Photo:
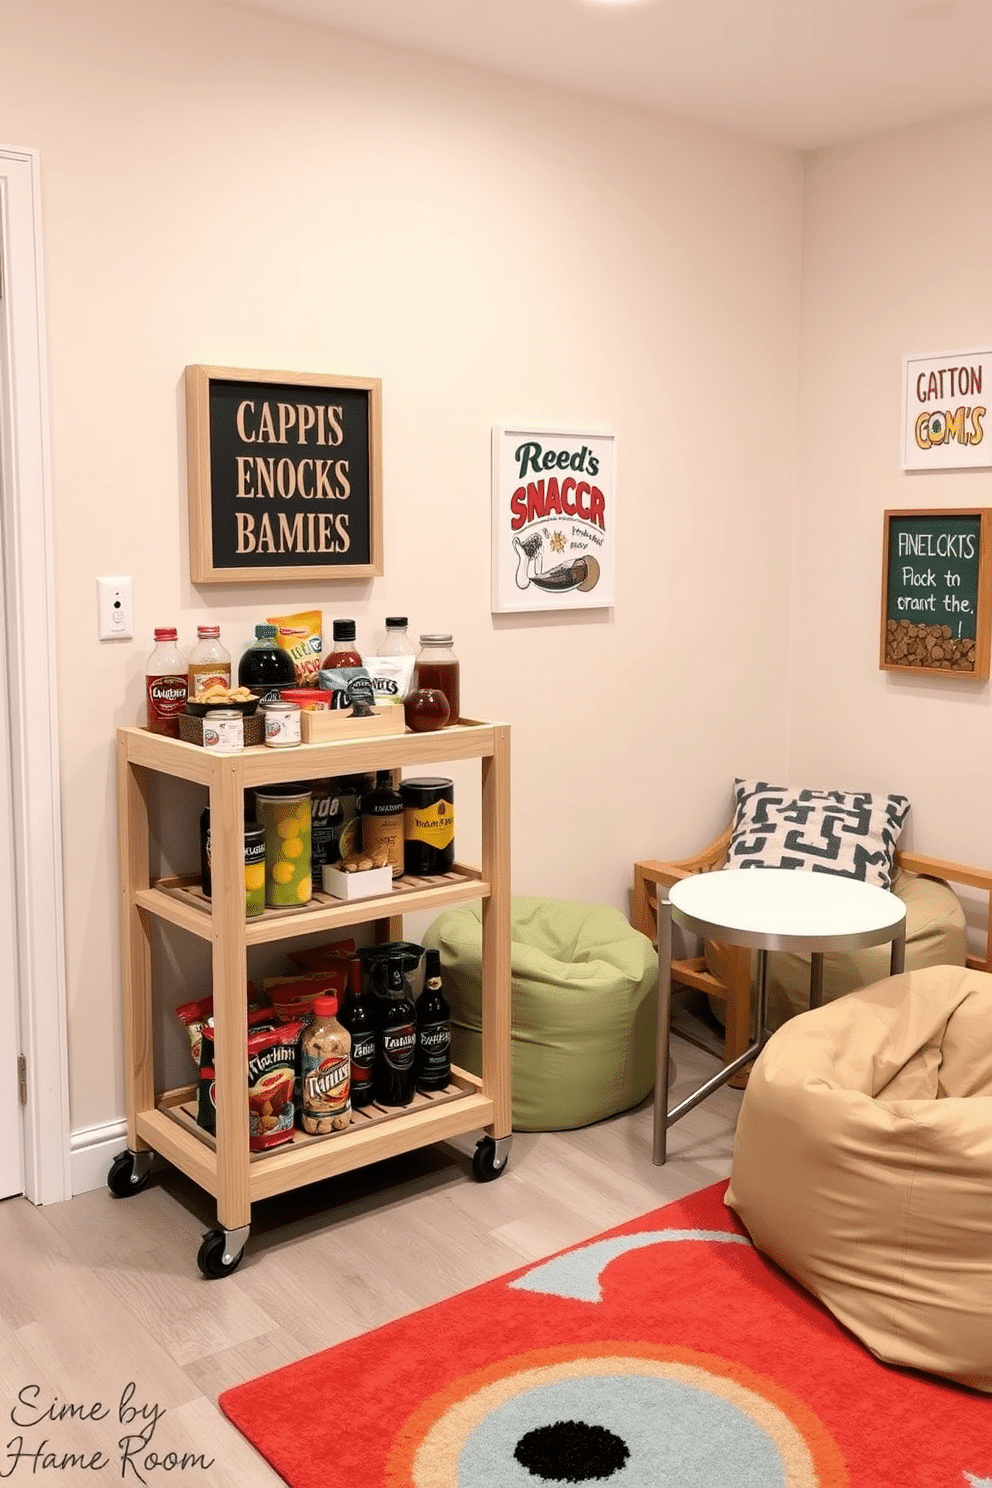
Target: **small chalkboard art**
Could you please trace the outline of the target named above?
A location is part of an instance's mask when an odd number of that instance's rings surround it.
[[[891,510],[884,513],[883,574],[880,654],[880,669],[984,680],[990,675],[990,628],[992,608],[992,509],[924,510]]]

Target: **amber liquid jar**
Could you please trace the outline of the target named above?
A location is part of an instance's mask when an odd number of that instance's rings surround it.
[[[432,634],[420,636],[420,648],[411,685],[411,691],[417,689],[436,689],[444,693],[449,705],[448,725],[458,723],[460,716],[460,665],[453,652],[451,635]]]
[[[429,688],[419,687],[407,694],[403,702],[406,725],[414,732],[436,731],[447,726],[450,716],[450,707],[446,696],[438,687]]]

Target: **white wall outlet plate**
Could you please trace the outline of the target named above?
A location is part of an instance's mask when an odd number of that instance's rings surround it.
[[[98,619],[98,639],[103,640],[130,639],[133,635],[132,577],[97,577]]]

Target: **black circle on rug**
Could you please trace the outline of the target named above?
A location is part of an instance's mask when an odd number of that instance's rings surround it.
[[[518,1441],[513,1455],[532,1475],[545,1481],[578,1483],[608,1478],[625,1466],[630,1451],[622,1438],[601,1426],[579,1421],[561,1421],[526,1432]]]

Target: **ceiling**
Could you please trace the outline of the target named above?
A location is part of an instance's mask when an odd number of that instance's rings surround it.
[[[232,0],[240,5],[307,20],[352,34],[731,130],[804,151],[992,104],[992,0]]]

